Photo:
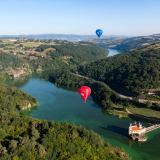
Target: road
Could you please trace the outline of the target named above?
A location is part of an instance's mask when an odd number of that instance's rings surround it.
[[[120,97],[125,98],[129,98],[131,101],[133,97],[125,96],[121,94],[120,94],[115,91]],[[77,74],[76,74],[72,72],[71,73],[84,78],[89,79],[88,77]],[[147,102],[148,100],[139,99],[139,102],[144,103],[142,102]],[[160,103],[160,101],[150,101],[153,103]],[[93,79],[91,80],[98,81],[94,79]],[[109,88],[112,90],[114,89]]]

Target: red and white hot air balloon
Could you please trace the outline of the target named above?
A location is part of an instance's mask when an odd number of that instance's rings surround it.
[[[91,91],[90,87],[86,86],[81,86],[83,87],[80,87],[78,91],[80,95],[84,100],[86,103],[86,100],[89,96],[91,92]]]

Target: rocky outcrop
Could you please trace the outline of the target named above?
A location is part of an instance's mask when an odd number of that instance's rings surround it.
[[[36,72],[39,72],[43,71],[41,66],[39,66],[37,70],[36,68]]]
[[[27,110],[25,109],[31,108],[31,104],[30,103],[27,105],[22,107],[22,110]]]
[[[29,64],[23,64],[23,66],[19,68],[18,69],[17,67],[15,71],[12,67],[6,68],[4,72],[2,73],[7,73],[13,78],[18,77],[25,74],[31,74],[32,72],[30,68],[29,69]]]

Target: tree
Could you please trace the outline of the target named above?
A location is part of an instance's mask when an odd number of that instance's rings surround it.
[[[139,101],[140,100],[136,97],[133,97],[132,100],[134,103],[138,103]]]
[[[160,104],[158,103],[156,103],[156,109],[159,110],[160,110]]]
[[[123,111],[126,111],[126,108],[128,107],[124,106],[123,107]]]
[[[40,144],[38,144],[38,153],[40,159],[46,152],[44,147]]]
[[[150,108],[152,105],[152,103],[149,99],[146,104],[147,108]]]
[[[33,128],[32,131],[32,133],[31,133],[34,139],[37,140],[40,136],[40,132],[39,134],[38,130]]]
[[[6,136],[6,132],[5,131],[1,129],[0,132],[0,139],[4,139]]]
[[[10,143],[9,148],[12,148],[10,149],[15,148],[17,147],[17,145],[18,141],[14,140],[11,140]]]

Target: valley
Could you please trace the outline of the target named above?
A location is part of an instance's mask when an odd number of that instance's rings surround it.
[[[64,116],[63,110],[71,116],[66,117],[67,122],[72,123],[80,116],[81,123],[76,123],[76,125],[84,124],[87,128],[99,133],[101,137],[105,137],[105,141],[116,147],[114,142],[108,134],[106,137],[106,130],[110,130],[111,132],[120,136],[117,140],[118,146],[122,147],[134,158],[133,150],[128,149],[128,145],[119,143],[119,138],[127,133],[127,122],[134,120],[139,120],[143,122],[143,125],[147,125],[146,122],[154,123],[157,120],[159,120],[159,104],[150,103],[151,100],[158,101],[159,94],[154,95],[147,95],[145,89],[159,89],[158,75],[159,57],[159,42],[154,43],[145,47],[139,49],[135,49],[130,52],[119,54],[105,58],[110,51],[87,42],[72,42],[52,40],[19,39],[12,41],[6,39],[2,39],[1,44],[0,63],[1,61],[1,82],[3,82],[7,79],[10,85],[16,86],[19,88],[32,95],[37,98],[32,98],[27,101],[20,101],[23,99],[20,95],[27,95],[21,91],[17,97],[13,90],[11,95],[15,96],[11,102],[11,96],[8,97],[8,103],[4,103],[4,94],[2,91],[1,103],[2,101],[1,110],[4,110],[1,115],[1,120],[8,119],[7,124],[13,127],[5,127],[5,122],[2,123],[3,129],[3,133],[6,133],[3,145],[8,151],[8,155],[3,155],[3,159],[10,156],[8,137],[12,137],[13,142],[15,139],[20,148],[22,144],[20,138],[18,140],[18,135],[22,137],[35,138],[32,142],[38,145],[32,145],[36,148],[40,148],[41,144],[46,145],[40,142],[41,137],[45,132],[40,130],[41,123],[46,123],[42,126],[51,125],[49,121],[46,122],[45,116],[52,112],[54,116],[50,115],[50,119],[46,120],[54,120],[57,126],[60,121],[63,126]],[[85,118],[83,111],[79,111],[82,115],[77,115],[76,119],[70,112],[74,111],[71,101],[66,100],[65,104],[60,104],[61,91],[66,90],[70,91],[76,94],[78,88],[84,85],[90,86],[92,90],[88,106],[91,113],[94,107],[101,110],[100,117],[103,115],[107,116],[115,117],[115,123],[119,123],[120,120],[127,119],[125,123],[126,124],[123,134],[120,127],[115,133],[114,129],[118,127],[113,125],[113,129],[106,129],[105,126],[101,127],[102,130],[96,129],[96,124],[91,124],[95,127],[90,127],[89,124],[82,122]],[[36,128],[32,130],[18,132],[13,126],[18,122],[11,123],[12,118],[16,121],[15,115],[19,117],[19,113],[24,124],[16,124],[24,126],[27,121],[32,124],[34,120],[29,118],[25,120],[25,116],[29,116],[40,119]],[[126,98],[116,93],[123,92],[129,92],[133,95],[132,99]],[[45,152],[42,156],[49,156],[51,150],[53,151],[55,147],[49,149],[45,148]],[[141,103],[138,99],[138,94],[141,98],[145,96],[147,103]],[[72,107],[67,106],[60,112],[55,107],[58,106],[65,107],[66,104],[71,105]],[[146,156],[153,156],[152,152],[148,155],[144,152],[138,155],[139,160],[141,160],[142,154]],[[54,82],[54,90],[52,94],[46,92],[48,89],[53,87]],[[39,74],[35,80],[33,77],[33,81],[31,84],[30,80],[34,74]],[[74,153],[66,154],[66,157],[75,157]],[[36,157],[41,156],[39,152],[37,152],[31,156]],[[126,159],[130,159],[126,153],[123,158]],[[12,106],[14,107],[10,107],[6,110],[4,105]],[[47,106],[53,107],[54,111],[51,111]],[[26,155],[29,149],[26,144]],[[134,152],[138,152],[140,150],[134,148]],[[59,101],[55,101],[54,97],[59,98]],[[115,156],[116,150],[112,151],[110,150]],[[126,110],[127,110],[134,114],[128,114]],[[11,130],[17,134],[13,134],[8,130]],[[97,116],[92,114],[91,119]],[[64,96],[68,97],[69,91]],[[81,133],[77,131],[78,136],[79,137]],[[56,118],[58,111],[60,115]],[[53,134],[48,130],[48,134]],[[89,141],[85,141],[86,145],[89,142]],[[36,103],[29,102],[33,100]],[[40,82],[39,86],[35,85]],[[124,141],[129,138],[125,137]],[[122,152],[118,149],[119,154]],[[56,151],[55,155],[59,156]],[[8,112],[8,116],[4,114]],[[157,131],[153,132],[157,135]],[[129,139],[129,143],[133,143]],[[76,102],[79,101],[76,97]],[[70,118],[73,117],[73,122]],[[9,80],[10,76],[13,78]],[[111,86],[114,90],[110,89]],[[26,126],[27,127],[31,127],[30,125]],[[74,114],[77,114],[76,110]],[[61,134],[67,133],[67,131]],[[71,69],[73,73],[70,72]],[[40,92],[42,96],[39,95]],[[47,99],[43,97],[48,97]],[[102,156],[102,154],[97,156]]]

